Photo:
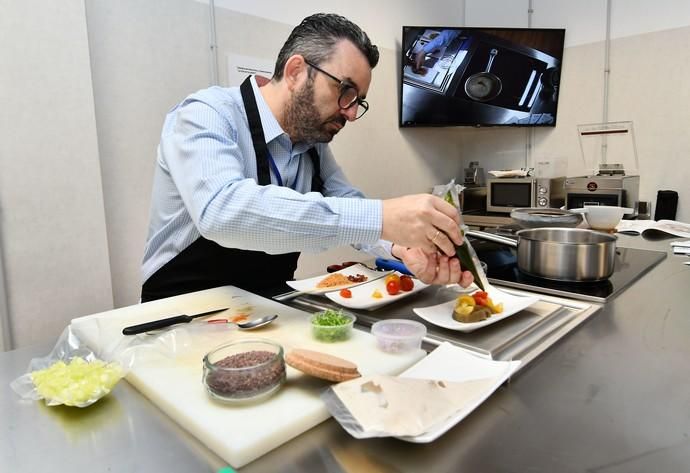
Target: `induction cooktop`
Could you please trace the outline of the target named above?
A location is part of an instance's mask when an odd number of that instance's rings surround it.
[[[518,269],[516,251],[509,247],[492,242],[471,238],[470,240],[479,258],[487,264],[487,278],[494,284],[517,288],[539,293],[547,294],[581,300],[599,302],[607,302],[621,293],[634,282],[660,262],[668,255],[664,252],[629,248],[617,248],[614,266],[614,272],[608,280],[596,282],[561,282],[527,275]]]

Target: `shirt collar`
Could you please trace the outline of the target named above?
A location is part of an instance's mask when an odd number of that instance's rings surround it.
[[[278,122],[267,103],[265,101],[259,89],[254,76],[251,77],[251,82],[255,97],[259,113],[266,142],[268,143],[282,135],[288,136],[287,135]]]
[[[251,82],[257,105],[261,121],[265,139],[267,144],[277,139],[283,142],[283,146],[287,146],[289,151],[291,148],[293,155],[305,153],[312,146],[299,142],[292,145],[290,138],[280,125],[262,95],[256,82],[255,76],[251,76]]]

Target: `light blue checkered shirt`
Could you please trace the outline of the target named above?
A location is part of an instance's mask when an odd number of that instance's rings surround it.
[[[252,77],[252,83],[267,145],[285,185],[279,187],[276,176],[271,172],[272,185],[259,187],[254,149],[239,88],[212,87],[190,95],[167,114],[163,127],[154,176],[149,228],[142,268],[142,281],[146,281],[154,273],[201,236],[214,241],[225,247],[262,251],[273,254],[301,251],[315,252],[350,244],[375,256],[390,257],[390,243],[379,240],[382,226],[382,204],[380,200],[365,199],[360,191],[352,187],[336,162],[328,145],[317,144],[316,149],[321,159],[321,175],[324,182],[323,193],[311,192],[312,164],[305,144],[298,143],[294,146],[273,115]]]

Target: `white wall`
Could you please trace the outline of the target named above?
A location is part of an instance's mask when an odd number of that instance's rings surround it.
[[[216,7],[266,19],[275,22],[293,26],[298,24],[303,18],[313,13],[321,12],[341,14],[356,23],[368,33],[374,43],[383,48],[394,50],[400,42],[402,25],[437,24],[463,24],[464,12],[464,0],[431,0],[424,2],[405,0],[384,0],[374,1],[358,0],[331,2],[316,0],[298,0],[289,3],[289,8],[283,7],[281,3],[272,1],[250,2],[243,0],[215,0]]]
[[[116,308],[138,302],[141,286],[139,271],[146,237],[151,189],[156,152],[164,116],[169,109],[187,95],[210,84],[210,76],[208,36],[209,12],[207,6],[190,0],[122,0],[115,2],[107,0],[86,0],[88,33],[101,166],[114,301]]]
[[[47,0],[40,2],[2,0],[0,6],[0,134],[0,228],[6,283],[7,305],[11,320],[11,335],[15,346],[53,339],[62,331],[71,318],[113,308],[95,119],[84,6],[82,1]]]

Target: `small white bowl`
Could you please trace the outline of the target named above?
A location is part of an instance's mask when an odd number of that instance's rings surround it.
[[[583,208],[575,209],[571,209],[572,212],[580,213],[583,214],[589,227],[595,230],[612,232],[616,227],[624,215],[633,213],[634,209],[614,206],[586,206]]]

